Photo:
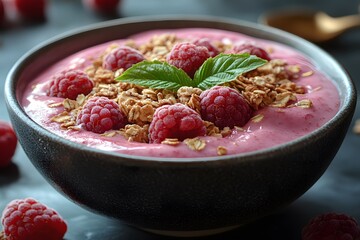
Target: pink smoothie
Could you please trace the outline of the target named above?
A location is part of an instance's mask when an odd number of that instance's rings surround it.
[[[225,42],[234,42],[248,40],[255,42],[261,47],[273,49],[270,55],[272,59],[283,59],[292,64],[299,64],[303,72],[313,71],[313,75],[297,78],[296,83],[307,88],[307,93],[297,95],[298,100],[305,99],[310,99],[314,105],[310,108],[302,108],[298,107],[286,108],[266,107],[256,111],[255,115],[260,114],[265,117],[259,122],[250,121],[240,130],[233,130],[229,136],[221,138],[208,136],[199,138],[205,139],[206,147],[200,151],[191,150],[184,142],[174,146],[163,144],[154,144],[130,142],[120,135],[109,137],[83,130],[78,131],[61,129],[58,123],[49,120],[54,116],[62,112],[64,107],[51,108],[47,106],[52,103],[63,102],[61,98],[50,97],[46,95],[45,87],[52,75],[64,69],[85,69],[91,62],[90,56],[97,56],[105,50],[110,43],[103,44],[84,50],[66,58],[45,70],[29,85],[22,101],[23,106],[28,115],[37,123],[50,131],[71,141],[106,151],[111,151],[123,154],[172,158],[186,158],[218,156],[217,146],[224,146],[227,150],[227,155],[255,151],[288,142],[310,133],[331,119],[337,112],[340,104],[338,91],[333,82],[323,73],[319,72],[317,66],[300,53],[288,47],[272,42],[253,38],[242,34],[218,30],[196,29],[170,30],[180,37],[192,37],[197,38],[204,37]],[[139,43],[146,41],[154,35],[169,32],[165,30],[159,30],[146,32],[129,37]],[[116,40],[116,44],[122,44],[126,40]]]

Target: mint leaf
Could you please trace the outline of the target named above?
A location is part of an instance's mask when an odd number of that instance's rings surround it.
[[[208,89],[214,86],[228,82],[230,82],[243,73],[245,73],[255,69],[265,64],[267,61],[256,56],[245,53],[246,54],[220,54],[216,57],[207,59],[197,71],[194,76],[194,84],[199,88],[203,90]]]
[[[166,89],[172,91],[177,91],[180,87],[185,86],[189,86],[196,87],[193,81],[184,71],[173,66],[165,62],[155,61],[142,61],[134,65],[122,73],[116,80],[135,84],[155,89]]]
[[[183,70],[176,67],[165,62],[156,61],[143,61],[135,64],[120,75],[116,80],[136,84],[138,85],[155,89],[166,89],[172,91],[177,91],[181,86],[197,87],[203,90],[205,90],[217,85],[232,81],[241,74],[251,71],[265,64],[267,61],[254,55],[244,54],[220,54],[216,57],[207,59],[195,73],[194,79],[191,79]]]

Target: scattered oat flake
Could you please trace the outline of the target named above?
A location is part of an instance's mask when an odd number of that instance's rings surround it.
[[[55,116],[50,119],[55,122],[62,123],[71,119],[71,116],[62,114]]]
[[[228,154],[227,153],[227,148],[226,148],[223,146],[218,146],[217,149],[217,154],[220,156]]]
[[[172,145],[174,146],[179,144],[181,142],[176,138],[167,138],[161,142],[163,144]]]
[[[288,70],[294,73],[299,73],[301,69],[300,66],[296,65],[290,65],[289,67],[288,65]]]
[[[263,116],[265,115],[260,114],[256,115],[250,119],[254,122],[257,123],[261,121],[263,121],[261,120],[265,117]]]
[[[286,91],[281,93],[276,96],[276,100],[269,106],[278,107],[286,107],[286,106],[291,99],[292,101],[293,94],[290,92],[289,92]]]
[[[184,142],[191,150],[201,151],[202,150],[206,147],[206,143],[205,140],[203,140],[199,138],[193,138],[191,139],[185,139]]]
[[[109,137],[114,137],[117,133],[117,131],[108,131],[106,132],[100,135],[104,136]]]
[[[313,75],[314,72],[313,71],[310,71],[302,73],[302,77],[307,77]]]
[[[353,128],[353,132],[356,134],[359,134],[360,136],[360,119],[357,119]]]
[[[82,129],[78,126],[70,126],[66,128],[71,129],[77,131],[81,130]]]
[[[244,131],[244,129],[242,127],[234,126],[237,131]]]
[[[50,108],[59,107],[63,105],[63,103],[61,102],[57,102],[59,103],[52,103],[48,105]]]
[[[65,99],[63,102],[63,104],[64,108],[68,111],[70,111],[78,107],[77,102],[77,101],[69,99]]]
[[[301,100],[294,105],[301,108],[311,108],[312,106],[312,101],[308,99],[304,99],[302,100]]]
[[[80,106],[85,102],[86,98],[84,94],[79,94],[76,99],[76,101]]]
[[[229,136],[232,132],[232,130],[228,127],[226,127],[222,129],[221,132],[220,132],[223,137]]]
[[[61,124],[61,128],[69,129],[67,128],[74,126],[76,124],[75,121],[67,121]]]

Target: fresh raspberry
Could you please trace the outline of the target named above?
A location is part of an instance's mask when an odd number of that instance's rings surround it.
[[[209,52],[210,56],[210,57],[214,57],[220,53],[220,52],[217,47],[216,47],[211,43],[209,39],[203,38],[199,39],[197,39],[193,41],[193,45],[194,44],[198,46],[203,46],[207,48]]]
[[[197,112],[190,108],[180,103],[178,103],[171,105],[164,105],[156,109],[154,114],[153,119],[149,127],[149,143],[160,143],[166,138],[176,138],[181,141],[187,138],[193,138],[197,136],[202,136],[206,134],[206,128],[200,116]]]
[[[0,0],[0,27],[1,25],[5,19],[5,12],[4,5],[2,0]]]
[[[93,97],[85,104],[80,112],[77,117],[77,124],[82,126],[85,130],[94,132],[95,133],[103,133],[106,131],[113,129],[119,129],[125,126],[127,120],[123,113],[119,110],[119,105],[114,101],[105,97]]]
[[[191,77],[193,77],[196,71],[210,56],[209,50],[203,46],[198,46],[192,43],[186,42],[181,43],[176,43],[167,57],[167,62],[172,65],[183,70]]]
[[[14,0],[15,7],[20,16],[27,20],[32,20],[37,21],[46,19],[45,18],[45,13],[47,2],[47,0]]]
[[[360,240],[360,227],[355,219],[345,214],[335,213],[325,213],[311,219],[309,223],[303,228],[302,233],[302,240]]]
[[[4,121],[0,121],[0,168],[3,167],[8,166],[11,162],[11,160],[15,152],[17,145],[17,137],[11,125],[8,123]]]
[[[10,202],[5,208],[2,214],[1,222],[3,226],[3,230],[7,240],[38,240],[42,239],[51,240],[62,240],[67,230],[67,224],[57,212],[34,199],[30,198],[23,199],[17,199]]]
[[[250,43],[241,43],[243,44],[238,44],[234,46],[233,47],[230,51],[232,53],[240,54],[244,53],[248,53],[251,55],[255,55],[260,58],[270,61],[271,59],[269,55],[265,50]]]
[[[138,51],[135,49],[127,46],[123,46],[114,50],[105,56],[104,60],[103,61],[103,67],[108,70],[115,71],[121,68],[125,70],[131,67],[132,65],[142,61],[145,60],[144,56]]]
[[[63,71],[54,75],[50,83],[49,90],[48,88],[47,94],[48,96],[66,98],[70,99],[75,100],[80,93],[86,95],[92,91],[93,87],[93,83],[90,79],[87,74],[80,70],[70,70],[68,71]]]
[[[120,0],[84,0],[82,1],[84,6],[87,7],[96,12],[107,14],[113,14],[117,13],[119,2],[120,4]]]
[[[216,86],[204,91],[200,95],[200,99],[201,115],[204,120],[212,122],[218,127],[222,129],[225,127],[233,128],[235,126],[241,127],[246,124],[249,120],[252,113],[252,109],[240,93],[234,89],[227,87],[220,86]]]

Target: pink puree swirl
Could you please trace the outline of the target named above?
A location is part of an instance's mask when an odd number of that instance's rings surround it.
[[[267,107],[259,110],[255,113],[264,115],[263,121],[258,122],[250,121],[243,127],[244,131],[233,130],[231,135],[223,138],[213,137],[200,137],[206,141],[206,148],[200,151],[190,150],[184,143],[174,146],[163,144],[153,144],[130,142],[121,136],[107,137],[84,130],[77,131],[60,129],[59,124],[50,120],[53,116],[63,112],[63,107],[51,108],[47,106],[53,103],[62,102],[64,99],[46,96],[44,86],[53,74],[64,69],[83,69],[90,64],[89,56],[97,56],[111,43],[106,43],[83,50],[68,57],[50,67],[37,76],[28,86],[22,100],[22,104],[27,114],[37,123],[50,131],[71,141],[106,151],[111,151],[123,154],[142,156],[174,158],[188,158],[218,156],[217,147],[222,146],[227,147],[227,155],[245,153],[275,146],[296,139],[313,131],[331,119],[338,111],[340,103],[339,94],[335,85],[324,73],[319,72],[316,65],[299,52],[286,46],[270,41],[255,38],[238,33],[212,29],[179,29],[175,30],[154,30],[128,37],[139,43],[146,41],[154,35],[169,32],[176,33],[179,37],[194,38],[206,37],[207,38],[226,42],[230,41],[234,42],[248,40],[255,42],[261,47],[274,49],[270,55],[272,59],[284,59],[290,64],[299,64],[303,72],[314,71],[313,75],[295,80],[298,85],[306,86],[308,93],[296,96],[300,99],[311,99],[313,107],[306,109],[298,107],[286,108],[280,108]],[[112,41],[121,44],[127,40],[121,40]],[[311,89],[320,89],[315,91]]]

